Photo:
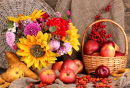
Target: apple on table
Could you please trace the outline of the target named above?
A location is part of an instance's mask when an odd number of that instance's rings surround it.
[[[75,59],[74,62],[77,64],[78,68],[78,73],[81,73],[83,70],[83,64],[79,59]]]
[[[61,67],[63,63],[63,61],[59,61],[59,62],[54,63],[52,67],[53,70],[55,71],[57,68],[60,72]]]
[[[56,78],[56,73],[51,69],[45,69],[47,70],[43,70],[40,74],[40,79],[42,83],[49,84],[54,82]]]
[[[76,75],[78,72],[79,67],[78,66],[75,62],[76,61],[69,59],[65,59],[67,60],[64,60],[60,70],[61,72],[62,69],[69,68],[73,70]]]
[[[109,76],[110,75],[110,71],[108,67],[104,65],[102,65],[98,66],[95,70],[95,76],[100,78],[104,78]]]
[[[75,74],[73,70],[69,68],[64,68],[66,69],[62,69],[60,73],[59,77],[61,81],[67,84],[72,83],[75,81]]]

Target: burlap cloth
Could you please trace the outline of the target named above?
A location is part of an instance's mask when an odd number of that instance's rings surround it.
[[[30,78],[26,77],[24,77],[19,79],[18,79],[14,81],[10,84],[9,88],[28,88],[30,83],[31,83],[35,84],[35,88],[38,88],[38,86],[40,82],[40,80],[34,80]],[[124,73],[122,77],[118,78],[120,79],[114,81],[113,79],[115,78],[111,76],[108,77],[112,80],[112,82],[108,84],[112,85],[112,88],[130,88],[130,84],[129,86],[130,82],[130,77],[129,75],[129,77],[126,77],[125,74],[127,73]],[[61,80],[60,82],[59,76],[60,72],[58,70],[54,71],[56,72],[56,78],[55,82],[51,85],[47,85],[46,87],[49,88],[76,88],[76,84],[74,83],[68,84],[64,84]],[[87,84],[86,88],[93,88],[93,85],[95,85],[91,82],[87,83]],[[77,76],[83,77],[83,76],[87,74],[77,74]],[[130,75],[130,74],[130,72],[126,72],[129,74]],[[118,86],[114,86],[117,84],[118,84]],[[40,88],[44,88],[46,86],[42,87]]]
[[[78,33],[82,36],[86,28],[89,24],[95,21],[95,16],[98,15],[100,9],[101,9],[107,6],[110,1],[111,0],[58,0],[57,4],[56,5],[55,11],[58,11],[62,13],[62,14],[66,12],[69,9],[71,12],[71,18],[74,25],[75,26],[79,29]],[[53,12],[53,11],[47,4],[46,5],[44,0],[39,0],[43,2],[42,3],[35,0],[6,0],[4,2],[0,3],[0,13],[4,15],[0,15],[1,16],[0,25],[6,24],[5,23],[6,17],[10,15],[9,14],[13,16],[16,16],[14,10],[17,6],[17,9],[21,9],[17,14],[30,14],[34,9],[35,8],[41,9],[46,8],[46,10],[44,11]],[[110,12],[102,14],[103,19],[104,18],[113,20],[120,24],[124,29],[124,11],[125,9],[122,0],[115,0],[115,2],[112,6],[112,8],[110,11]],[[118,27],[108,22],[107,25],[106,29],[108,33],[111,33],[113,37],[112,37],[111,41],[112,40],[119,45],[121,52],[123,52],[124,54],[125,49],[125,45],[124,38],[122,33]],[[35,80],[28,78],[24,77],[26,78],[21,78],[16,80],[12,82],[9,88],[27,88],[30,83],[35,83],[36,85],[37,86],[40,80]],[[8,65],[6,60],[4,58],[4,54],[1,52],[9,50],[5,42],[5,33],[1,33],[3,31],[1,30],[0,30],[1,35],[0,36],[0,41],[2,41],[2,43],[0,43],[1,50],[0,53],[0,67],[5,68],[7,68]],[[129,88],[129,84],[130,78],[128,77],[123,76],[118,79],[120,80],[113,81],[113,79],[111,85],[113,85],[114,86],[112,88],[122,88],[124,87]],[[54,81],[56,82],[52,85],[48,85],[47,88],[70,88],[76,88],[76,85],[74,84],[66,84],[62,83],[58,78]],[[80,47],[80,51],[78,52],[73,51],[72,57],[64,56],[62,60],[69,58],[74,59],[76,59],[77,58],[82,60],[81,55],[81,45]],[[88,83],[87,86],[87,88],[93,88],[92,85],[92,83]],[[87,37],[91,30],[92,29],[90,29],[87,34],[86,39],[86,42],[88,38]],[[14,4],[11,6],[12,1],[16,1],[16,4]],[[120,83],[120,85],[116,87],[115,85],[116,83]],[[85,74],[78,74],[76,75],[82,76]],[[0,26],[0,29],[3,29],[5,27]],[[81,44],[82,37],[79,40]],[[108,76],[112,79],[114,78],[112,76]],[[18,4],[16,7],[14,6],[17,4]],[[57,72],[57,77],[59,73]],[[24,11],[22,9],[25,8]],[[11,7],[11,11],[10,8],[10,6]],[[67,87],[64,86],[68,85],[67,86]],[[46,7],[47,5],[47,9]],[[3,46],[5,47],[2,47]]]

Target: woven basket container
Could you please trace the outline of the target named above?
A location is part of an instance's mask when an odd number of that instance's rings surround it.
[[[110,73],[112,73],[121,69],[125,69],[126,67],[127,60],[128,54],[128,43],[126,34],[124,30],[119,24],[112,20],[106,19],[102,19],[104,20],[99,20],[92,23],[87,27],[83,35],[82,40],[82,57],[86,72],[89,73],[94,73],[96,68],[101,65],[105,65],[106,66],[110,69]],[[125,52],[123,56],[114,57],[110,57],[94,56],[86,55],[84,52],[84,44],[85,36],[89,28],[93,25],[99,22],[104,22],[102,21],[110,22],[119,27],[119,28],[123,33],[125,40]]]
[[[28,15],[30,15],[37,7],[37,10],[41,10],[41,9],[45,12],[46,12],[51,16],[53,16],[54,10],[44,1],[41,2],[37,0],[2,0],[4,1],[0,2],[0,67],[6,69],[8,68],[8,63],[5,57],[5,53],[3,52],[9,51],[16,52],[10,48],[6,43],[6,36],[5,34],[7,33],[3,32],[1,32],[5,29],[6,29],[8,28],[3,25],[7,25],[6,20],[7,22],[7,17],[9,16],[18,17],[19,14]]]

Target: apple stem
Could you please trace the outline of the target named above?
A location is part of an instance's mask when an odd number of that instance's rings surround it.
[[[67,73],[67,76],[71,75],[69,74],[71,73]]]
[[[46,74],[49,75],[49,73]]]

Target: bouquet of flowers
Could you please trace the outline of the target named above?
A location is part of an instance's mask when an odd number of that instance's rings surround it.
[[[37,68],[40,69],[43,67],[47,67],[51,63],[55,63],[55,60],[57,60],[57,57],[61,56],[65,54],[71,55],[72,53],[72,48],[74,48],[77,52],[79,49],[79,47],[78,47],[80,44],[78,40],[79,37],[80,39],[80,35],[78,33],[77,35],[78,29],[72,24],[71,19],[68,18],[71,12],[67,11],[67,15],[63,17],[59,12],[54,13],[55,17],[52,17],[45,12],[41,10],[37,11],[37,9],[35,9],[30,15],[26,16],[25,16],[21,14],[20,13],[18,18],[12,17],[7,17],[8,19],[7,24],[8,22],[8,28],[6,32],[6,41],[7,43],[12,49],[17,50],[16,53],[17,55],[22,56],[20,61],[24,61],[27,65],[27,67],[32,67],[33,69]]]

